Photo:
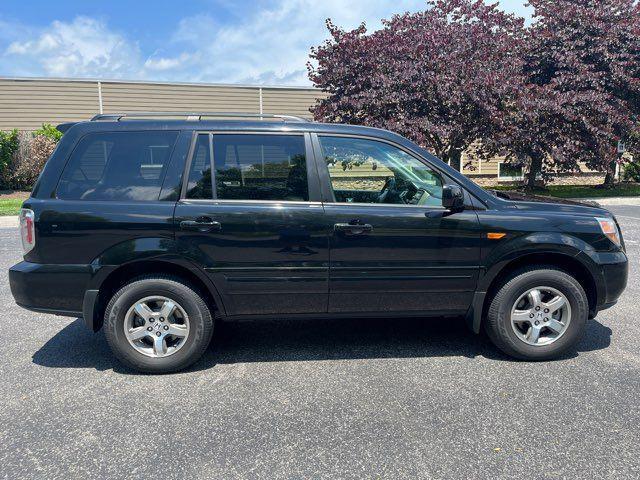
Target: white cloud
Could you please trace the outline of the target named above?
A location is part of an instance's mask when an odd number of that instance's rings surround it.
[[[172,39],[201,61],[189,69],[195,81],[215,79],[222,82],[298,84],[308,84],[306,65],[311,47],[320,44],[328,35],[324,22],[329,17],[338,25],[347,28],[355,28],[364,20],[370,28],[379,28],[381,18],[409,10],[414,11],[425,6],[424,0],[400,0],[391,5],[388,1],[376,0],[355,0],[348,2],[340,0],[328,0],[321,2],[314,0],[279,0],[270,6],[246,10],[237,15],[242,21],[229,25],[220,25],[209,13],[182,19]]]
[[[153,71],[160,71],[175,70],[183,67],[194,60],[194,56],[186,53],[183,53],[175,57],[167,57],[155,56],[147,59],[144,64],[144,68]]]
[[[34,75],[74,77],[100,76],[121,77],[139,75],[140,51],[136,43],[129,40],[122,35],[111,31],[104,22],[86,17],[80,16],[69,22],[55,21],[29,39],[18,39],[11,42],[2,54],[3,64],[10,60],[16,62],[16,66],[33,70]]]
[[[173,32],[157,32],[157,46],[155,51],[144,53],[134,38],[113,30],[104,20],[79,16],[70,21],[55,21],[43,28],[0,21],[0,75],[116,78],[206,82],[308,85],[306,66],[311,47],[319,45],[329,36],[324,22],[329,17],[337,25],[350,30],[364,21],[370,31],[381,27],[380,18],[390,18],[393,14],[423,9],[426,5],[424,0],[286,0],[266,0],[253,3],[216,0],[217,7],[203,13],[178,20]],[[505,9],[515,11],[522,9],[520,0],[501,0]],[[226,15],[216,17],[222,8]],[[225,24],[216,19],[226,18]]]
[[[424,6],[424,0],[400,0],[392,6],[384,0],[353,0],[348,3],[341,0],[318,2],[314,0],[273,0],[250,7],[242,2],[228,2],[224,6],[230,13],[226,24],[222,24],[214,18],[213,13],[205,13],[179,20],[174,31],[160,36],[162,47],[145,57],[134,40],[121,33],[113,31],[104,21],[81,16],[69,22],[55,21],[45,28],[37,31],[23,30],[9,41],[3,53],[0,40],[0,59],[3,65],[11,65],[10,72],[0,71],[0,73],[69,77],[89,77],[270,84],[308,84],[306,65],[311,47],[320,44],[328,35],[324,21],[330,17],[337,24],[346,28],[354,28],[364,21],[372,28],[380,27],[380,19],[405,10],[415,10]]]

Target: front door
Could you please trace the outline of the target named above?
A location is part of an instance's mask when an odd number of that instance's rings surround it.
[[[197,135],[181,201],[177,204],[175,215],[178,245],[182,253],[206,270],[222,296],[227,315],[302,314],[327,312],[328,294],[328,241],[329,229],[318,195],[318,184],[308,161],[310,148],[308,134],[231,134],[204,133]]]
[[[472,209],[442,217],[442,187],[446,180],[444,176],[421,160],[396,145],[368,138],[319,135],[316,145],[320,160],[318,167],[326,170],[320,175],[327,179],[331,201],[324,204],[327,221],[333,225],[330,246],[330,279],[329,312],[343,312],[458,314],[464,313],[471,303],[478,275],[480,252],[480,237],[477,214]]]

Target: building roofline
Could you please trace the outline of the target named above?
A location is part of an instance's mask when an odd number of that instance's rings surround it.
[[[296,90],[320,92],[321,91],[312,86],[307,87],[303,86],[277,85],[264,85],[212,83],[186,82],[172,82],[166,81],[111,79],[91,78],[75,78],[53,77],[20,77],[4,76],[0,75],[0,80],[11,81],[20,81],[24,82],[33,81],[66,82],[91,83],[114,84],[145,84],[156,85],[179,86],[195,86],[220,87],[233,88],[258,89],[269,89]]]

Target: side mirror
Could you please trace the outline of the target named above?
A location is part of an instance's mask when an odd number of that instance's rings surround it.
[[[443,186],[442,195],[442,204],[449,212],[453,213],[461,211],[464,209],[464,193],[462,188],[457,185],[448,184]]]

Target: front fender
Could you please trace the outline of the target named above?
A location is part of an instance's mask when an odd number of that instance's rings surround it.
[[[483,247],[483,259],[481,273],[472,305],[467,316],[467,320],[474,332],[479,333],[482,320],[482,316],[487,292],[494,281],[507,265],[514,261],[530,255],[550,254],[563,255],[581,264],[591,275],[595,284],[598,298],[603,297],[606,288],[601,270],[596,260],[599,255],[590,245],[579,238],[563,232],[536,232],[504,240],[499,245],[488,247]]]
[[[535,232],[503,241],[489,250],[487,254],[483,256],[482,264],[484,273],[478,281],[478,291],[486,292],[491,284],[497,276],[510,262],[528,255],[537,254],[558,254],[573,258],[585,267],[595,279],[599,276],[600,269],[594,259],[598,256],[592,246],[579,238],[563,232]]]

